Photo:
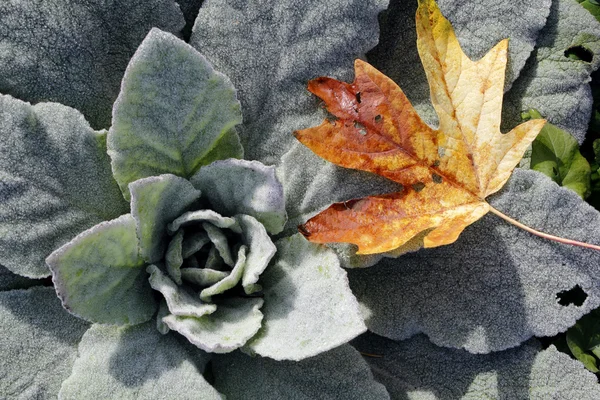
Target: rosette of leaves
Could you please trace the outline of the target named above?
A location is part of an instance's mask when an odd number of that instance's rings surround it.
[[[76,110],[54,103],[29,104],[5,95],[0,97],[1,170],[0,238],[1,262],[10,272],[3,273],[7,288],[40,285],[37,281],[20,282],[12,273],[30,278],[52,277],[59,299],[74,318],[60,308],[49,287],[6,291],[0,312],[3,323],[2,347],[15,368],[5,374],[0,385],[1,396],[58,396],[62,398],[99,398],[139,396],[147,398],[220,398],[220,394],[201,376],[213,353],[227,353],[239,348],[257,357],[236,353],[214,362],[215,385],[229,395],[237,393],[218,384],[227,380],[230,360],[247,364],[248,376],[264,374],[285,376],[287,370],[316,382],[313,390],[336,392],[338,384],[315,378],[314,374],[325,376],[331,365],[347,364],[343,371],[354,378],[346,384],[356,396],[388,398],[384,388],[374,381],[366,363],[346,342],[367,330],[335,253],[325,247],[311,244],[298,234],[272,239],[287,223],[283,190],[272,166],[239,159],[244,154],[235,128],[241,121],[241,109],[234,87],[226,76],[214,70],[202,55],[172,35],[153,28],[129,62],[113,112],[113,122],[109,131],[94,131]],[[22,339],[39,358],[21,357]],[[34,323],[38,311],[47,315]],[[57,373],[28,372],[32,369]],[[295,392],[283,384],[283,391]]]

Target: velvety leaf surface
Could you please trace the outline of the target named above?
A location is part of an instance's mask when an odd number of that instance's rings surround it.
[[[216,311],[212,314],[198,318],[170,315],[163,318],[163,322],[167,324],[169,328],[182,334],[193,344],[203,350],[213,353],[225,353],[230,352],[244,345],[249,339],[255,335],[260,328],[263,315],[260,310],[263,304],[263,300],[259,298],[230,298],[219,303]]]
[[[200,301],[196,295],[189,293],[183,288],[177,285],[168,277],[155,265],[149,265],[147,271],[150,275],[149,280],[151,287],[162,294],[168,306],[169,312],[177,316],[194,317],[200,317],[215,312],[216,308],[215,304],[206,304]]]
[[[270,234],[276,234],[282,231],[286,219],[285,206],[282,186],[275,174],[275,168],[256,161],[229,159],[228,160],[216,161],[200,170],[190,180],[194,186],[203,192],[203,198],[208,200],[211,204],[211,208],[221,214],[228,216],[239,214],[244,214],[252,216],[262,223]]]
[[[547,117],[549,121],[572,134],[581,144],[586,133],[592,109],[592,97],[589,85],[590,75],[600,64],[600,23],[586,10],[574,0],[554,0],[546,26],[540,33],[536,46],[536,50],[528,61],[520,76],[506,96],[503,117],[503,126],[512,126],[520,121],[520,112],[534,108]],[[569,58],[572,53],[578,54],[581,59]]]
[[[397,342],[371,334],[362,336],[352,343],[358,350],[383,357],[364,357],[372,369],[377,380],[385,385],[392,398],[400,400],[417,399],[437,400],[458,399],[527,399],[535,400],[568,399],[594,400],[600,397],[600,387],[594,375],[584,369],[582,364],[572,359],[566,354],[559,352],[553,345],[544,351],[536,340],[532,340],[517,348],[486,355],[474,355],[461,350],[442,348],[435,346],[422,335],[401,342]]]
[[[56,399],[62,381],[68,377],[77,356],[77,346],[83,334],[88,328],[88,324],[66,312],[62,307],[53,289],[48,287],[38,287],[25,290],[16,290],[0,292],[0,347],[2,354],[2,370],[0,374],[0,398],[25,400],[34,399]]]
[[[171,0],[87,1],[73,0],[50,1],[27,0],[23,1],[3,1],[0,5],[0,36],[2,43],[0,54],[0,92],[31,102],[54,101],[76,108],[82,112],[95,129],[110,127],[112,105],[117,97],[122,76],[129,60],[149,30],[154,26],[176,34],[183,28],[184,20],[177,4]]]
[[[288,361],[277,361],[262,357],[251,357],[239,352],[222,355],[216,355],[213,359],[213,369],[215,377],[215,387],[230,400],[241,400],[250,399],[273,400],[287,399],[292,400],[355,400],[384,400],[390,398],[383,385],[375,381],[367,365],[358,352],[348,345],[344,345],[300,362]]]
[[[211,297],[215,295],[221,294],[237,285],[242,278],[246,264],[246,260],[247,246],[241,245],[238,251],[235,263],[232,270],[226,277],[207,288],[204,288],[200,293],[200,299],[207,302],[211,301]]]
[[[102,223],[82,233],[50,255],[46,261],[51,270],[56,291],[65,308],[74,314],[92,322],[111,324],[135,324],[147,321],[152,317],[157,307],[149,284],[144,261],[139,255],[134,219],[129,213],[114,220]]]
[[[113,124],[110,129],[108,143],[114,175],[127,198],[127,185],[137,179],[167,173],[189,178],[202,166],[218,159],[244,156],[234,127],[241,122],[242,116],[235,89],[226,76],[214,70],[208,61],[190,46],[168,33],[153,28],[143,41],[127,67],[119,96],[113,107]]]
[[[181,272],[181,268],[183,264],[182,247],[183,237],[184,231],[178,231],[169,243],[165,257],[165,262],[167,271],[169,275],[178,286],[182,284]]]
[[[175,233],[181,227],[192,224],[202,224],[203,222],[207,222],[218,228],[229,228],[233,231],[239,233],[240,229],[237,225],[235,219],[230,217],[225,217],[212,210],[202,209],[204,210],[196,210],[183,213],[168,225],[167,229],[170,234]]]
[[[260,276],[267,267],[277,250],[263,225],[253,217],[248,215],[237,215],[235,218],[242,230],[242,240],[248,248],[248,253],[246,258],[243,273],[242,284],[247,295],[261,289],[257,283]]]
[[[40,279],[30,279],[13,273],[6,268],[0,265],[0,291],[3,291],[17,289],[26,289],[30,287],[35,286],[43,285],[44,280]]]
[[[308,242],[299,234],[276,241],[277,252],[273,261],[261,276],[265,303],[263,308],[264,318],[261,330],[258,334],[247,346],[251,352],[278,360],[301,360],[318,354],[345,343],[366,330],[363,320],[360,315],[357,302],[349,288],[345,271],[339,267],[339,263],[334,253],[325,247]]]
[[[318,76],[333,76],[340,79],[350,79],[353,60],[376,45],[378,37],[377,14],[387,6],[387,0],[338,0],[325,2],[317,0],[301,1],[287,0],[274,2],[266,0],[248,2],[244,0],[206,0],[200,10],[191,39],[192,45],[204,54],[221,71],[229,76],[238,90],[243,107],[244,122],[240,130],[240,136],[248,159],[255,159],[268,164],[275,164],[294,142],[290,132],[320,122],[324,116],[317,103],[305,90],[305,82]]]
[[[490,0],[472,2],[457,0],[439,0],[438,4],[442,12],[453,25],[461,45],[470,58],[477,60],[502,39],[510,38],[509,51],[509,62],[507,70],[506,88],[510,87],[519,74],[532,50],[549,13],[551,0],[498,1]],[[424,71],[420,64],[419,58],[415,44],[416,38],[415,14],[418,1],[391,0],[389,8],[380,16],[381,32],[379,45],[367,54],[368,59],[373,65],[395,81],[404,91],[421,116],[430,124],[435,123],[437,118],[430,104],[430,97]]]
[[[552,336],[572,326],[578,318],[600,305],[600,252],[557,243],[536,237],[492,215],[488,215],[466,229],[455,244],[434,249],[424,249],[393,259],[385,259],[371,268],[348,271],[352,290],[363,305],[369,330],[399,341],[422,331],[437,345],[460,348],[477,353],[485,353],[513,347],[533,336]],[[517,169],[500,193],[490,197],[490,204],[497,209],[531,227],[551,234],[600,245],[600,214],[571,191],[560,187],[539,172]],[[583,290],[588,297],[582,305],[558,303],[565,291]]]
[[[147,262],[158,262],[164,257],[168,242],[167,236],[169,224],[187,210],[200,196],[201,192],[197,190],[185,179],[169,174],[159,175],[138,180],[128,185],[132,198],[131,205],[132,215],[136,222],[136,229],[139,240],[140,254]]]
[[[127,212],[128,208],[121,195],[111,173],[109,159],[106,153],[106,133],[93,131],[80,113],[73,109],[55,103],[42,103],[34,106],[7,96],[0,96],[0,263],[13,272],[27,277],[36,278],[49,276],[50,272],[43,260],[54,250],[67,242],[79,233],[105,220],[109,220]]]
[[[64,400],[97,399],[211,399],[222,399],[221,395],[204,380],[202,373],[208,360],[208,356],[198,351],[191,353],[185,349],[172,334],[164,335],[158,332],[154,323],[150,322],[132,327],[120,328],[111,326],[93,325],[84,336],[79,346],[79,355],[73,367],[73,373],[63,384],[60,391],[60,397]]]

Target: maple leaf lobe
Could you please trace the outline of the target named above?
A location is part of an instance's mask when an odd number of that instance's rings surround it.
[[[340,166],[376,173],[403,185],[401,192],[335,204],[305,223],[300,231],[311,241],[320,243],[345,242],[358,244],[358,254],[380,253],[396,249],[424,231],[423,246],[432,247],[453,243],[465,227],[482,217],[490,209],[485,198],[503,186],[530,143],[534,140],[545,121],[532,119],[504,135],[499,131],[508,41],[503,39],[479,61],[472,61],[463,52],[450,23],[443,16],[434,0],[419,0],[417,15],[417,45],[429,82],[432,102],[441,124],[436,131],[423,122],[403,92],[393,81],[364,61],[355,60],[355,80],[351,84],[324,77],[309,81],[308,89],[324,101],[328,111],[335,116],[336,121],[326,121],[316,127],[295,131],[296,138],[321,157]]]

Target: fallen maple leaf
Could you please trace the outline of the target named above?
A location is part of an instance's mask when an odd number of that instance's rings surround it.
[[[500,132],[500,124],[508,42],[504,39],[478,61],[472,61],[463,52],[449,21],[443,17],[434,0],[419,0],[417,15],[418,50],[429,82],[432,102],[439,117],[439,129],[434,130],[422,121],[401,89],[391,80],[366,62],[355,60],[355,80],[351,85],[325,76],[309,82],[307,89],[325,101],[328,111],[339,119],[332,121],[325,121],[319,126],[295,132],[296,138],[321,157],[340,166],[372,172],[404,185],[402,192],[336,203],[299,228],[310,241],[321,243],[346,242],[358,245],[358,254],[380,253],[400,248],[412,239],[422,241],[423,247],[433,247],[453,243],[465,228],[491,210],[498,214],[484,199],[504,185],[525,151],[544,125],[545,120],[532,120],[518,126],[505,135]]]

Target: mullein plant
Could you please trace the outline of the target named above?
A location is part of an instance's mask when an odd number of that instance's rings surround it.
[[[545,241],[488,216],[467,228],[455,244],[403,254],[355,255],[356,248],[346,244],[316,245],[297,234],[297,227],[335,202],[402,190],[395,183],[369,173],[340,168],[317,157],[295,139],[291,132],[319,124],[328,114],[305,88],[308,80],[327,75],[351,83],[354,59],[364,58],[399,84],[424,120],[434,126],[437,122],[416,48],[415,15],[418,1],[382,0],[272,1],[210,0],[131,0],[91,4],[70,0],[63,4],[26,2],[0,4],[0,246],[0,347],[2,356],[0,398],[44,398],[323,399],[456,398],[600,398],[600,388],[594,376],[577,361],[551,347],[545,349],[535,337],[556,335],[600,304],[600,257],[596,252]],[[600,24],[574,0],[478,1],[443,0],[439,5],[469,57],[478,59],[500,40],[510,38],[503,121],[508,129],[520,122],[522,111],[533,110],[582,143],[592,105],[587,80],[600,63]],[[489,198],[490,204],[530,226],[563,237],[600,245],[600,215],[575,194],[536,170],[517,169],[502,190]],[[563,303],[564,293],[581,291],[586,301],[576,304]]]
[[[215,71],[201,54],[171,34],[153,28],[142,43],[128,65],[113,112],[113,124],[109,131],[94,132],[76,110],[58,104],[44,103],[34,106],[6,95],[2,96],[2,131],[8,139],[3,147],[3,227],[11,225],[14,232],[3,238],[3,264],[13,271],[29,277],[45,276],[49,267],[56,292],[68,312],[92,324],[83,334],[71,375],[61,383],[60,398],[128,397],[134,392],[143,397],[221,398],[219,393],[201,376],[212,355],[241,349],[248,356],[298,361],[330,351],[367,330],[344,272],[333,250],[307,242],[300,234],[274,236],[282,232],[286,219],[283,189],[272,166],[246,160],[235,128],[242,120],[240,104],[229,78]],[[128,358],[125,364],[139,380],[155,379],[150,386],[140,390],[127,384],[115,392],[108,379],[121,379],[111,365],[120,357]],[[350,357],[361,363],[368,392],[386,392],[373,380],[358,353],[347,346],[347,350],[338,350],[340,363]],[[38,301],[51,295],[51,288],[38,288],[11,294]],[[15,331],[15,344],[6,348],[9,358],[18,357],[19,338]],[[15,393],[19,380],[4,379],[6,393]],[[71,318],[63,314],[59,328],[69,333]],[[183,377],[194,382],[177,388],[174,381]],[[32,241],[43,244],[32,252]],[[142,363],[130,352],[141,353]],[[54,301],[47,299],[48,307],[55,307]],[[20,323],[8,329],[24,328]],[[55,246],[48,255],[45,249]]]

